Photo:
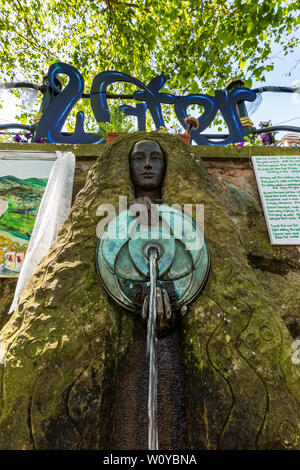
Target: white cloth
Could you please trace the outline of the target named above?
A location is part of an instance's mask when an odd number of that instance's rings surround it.
[[[73,153],[69,152],[64,153],[56,152],[57,158],[53,165],[46,188],[39,209],[24,261],[21,269],[16,288],[13,301],[10,308],[9,313],[12,313],[16,308],[21,293],[30,279],[42,257],[44,256],[55,239],[60,228],[67,217],[71,206],[73,184],[75,167],[75,157]]]

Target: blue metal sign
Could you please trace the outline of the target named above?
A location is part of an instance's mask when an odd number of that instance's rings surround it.
[[[97,122],[110,122],[110,117],[107,98],[112,96],[107,93],[107,87],[114,82],[129,82],[138,88],[130,98],[141,102],[134,106],[124,104],[119,107],[127,116],[137,116],[138,129],[144,132],[146,125],[146,111],[149,110],[157,130],[165,125],[161,105],[166,104],[173,105],[177,117],[182,126],[186,128],[185,118],[188,116],[187,107],[195,104],[204,107],[204,112],[198,118],[199,128],[191,130],[191,137],[199,145],[225,145],[242,141],[246,133],[240,118],[247,117],[244,101],[254,101],[257,93],[247,88],[234,87],[215,91],[215,96],[200,94],[193,94],[185,96],[177,96],[161,91],[166,82],[166,76],[156,76],[147,86],[137,79],[127,74],[114,71],[107,71],[99,73],[93,81],[90,95],[84,95],[84,81],[82,76],[73,66],[63,63],[55,63],[49,68],[48,77],[48,84],[49,90],[46,107],[42,105],[42,116],[37,126],[34,139],[46,138],[51,143],[59,143],[78,144],[103,143],[103,138],[96,134],[84,132],[84,112],[79,112],[76,117],[76,126],[73,134],[67,135],[62,130],[67,118],[75,104],[83,97],[89,97],[94,116]],[[227,125],[229,134],[217,142],[201,133],[212,123],[219,110]],[[65,74],[70,78],[67,86],[61,91],[58,86],[56,78],[58,74]],[[130,95],[120,95],[127,98]],[[241,109],[244,113],[241,117]]]
[[[19,129],[31,132],[24,137],[32,135],[33,142],[42,142],[46,139],[52,143],[82,144],[87,143],[104,143],[103,138],[96,134],[84,132],[84,113],[78,112],[76,119],[76,124],[74,133],[63,132],[63,127],[74,105],[82,98],[89,98],[95,118],[99,122],[110,122],[110,115],[107,99],[129,99],[138,102],[135,106],[123,104],[118,108],[129,116],[137,117],[138,130],[146,131],[146,111],[149,110],[157,130],[164,125],[163,115],[161,105],[166,104],[172,105],[179,121],[183,127],[187,129],[186,119],[189,105],[198,105],[204,108],[202,115],[198,117],[198,129],[191,129],[191,138],[199,145],[225,145],[242,142],[247,134],[253,136],[265,133],[267,142],[275,144],[275,132],[284,131],[300,133],[300,127],[290,126],[283,123],[272,127],[271,121],[260,124],[260,128],[255,128],[248,116],[245,101],[255,101],[259,104],[262,100],[262,94],[266,92],[285,93],[300,93],[300,88],[277,86],[263,86],[252,90],[244,88],[242,79],[231,80],[225,89],[215,91],[215,96],[196,94],[181,96],[160,92],[166,82],[166,76],[157,76],[146,85],[128,74],[112,71],[100,72],[93,80],[91,94],[84,93],[84,81],[82,75],[72,66],[62,63],[56,63],[51,66],[41,85],[24,82],[16,82],[0,83],[0,89],[29,88],[40,91],[43,95],[40,111],[33,124],[8,123],[0,124],[0,130]],[[211,125],[219,110],[228,126],[228,134],[204,134],[205,129]],[[107,92],[107,87],[112,83],[121,81],[134,84],[138,89],[132,94],[120,95]],[[62,86],[57,77],[58,74],[66,74],[70,79],[67,85],[62,91]]]

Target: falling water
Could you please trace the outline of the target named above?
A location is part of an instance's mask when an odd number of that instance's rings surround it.
[[[149,359],[149,381],[148,404],[148,446],[149,450],[158,450],[158,438],[156,417],[157,409],[157,380],[156,357],[156,344],[157,340],[156,335],[156,280],[157,271],[156,273],[157,250],[153,247],[150,251],[149,261],[150,269],[150,292],[149,311],[147,327],[147,356]]]

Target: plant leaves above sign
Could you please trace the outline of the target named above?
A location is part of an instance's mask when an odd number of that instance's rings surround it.
[[[270,56],[272,40],[280,44],[286,54],[298,43],[293,34],[299,21],[296,15],[300,2],[266,0],[262,1],[244,0],[221,1],[217,0],[169,0],[165,2],[154,0],[127,1],[119,0],[94,1],[86,0],[63,0],[59,2],[52,0],[0,0],[0,20],[1,38],[0,59],[1,63],[0,80],[24,79],[41,83],[41,78],[53,62],[67,62],[82,72],[85,82],[85,92],[89,92],[93,77],[101,71],[115,70],[130,74],[147,84],[155,75],[167,75],[168,90],[178,94],[206,92],[211,94],[214,89],[223,88],[227,79],[244,71],[248,80],[245,85],[251,87],[251,77],[263,80],[265,67],[273,68],[273,60]],[[133,92],[132,84],[115,84],[115,90]],[[90,109],[85,103],[82,109],[92,117]]]

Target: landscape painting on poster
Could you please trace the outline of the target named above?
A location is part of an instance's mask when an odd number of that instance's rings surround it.
[[[46,158],[42,152],[40,155],[34,152],[0,152],[0,277],[18,277],[25,255],[32,232],[38,211],[48,180],[55,156]]]

